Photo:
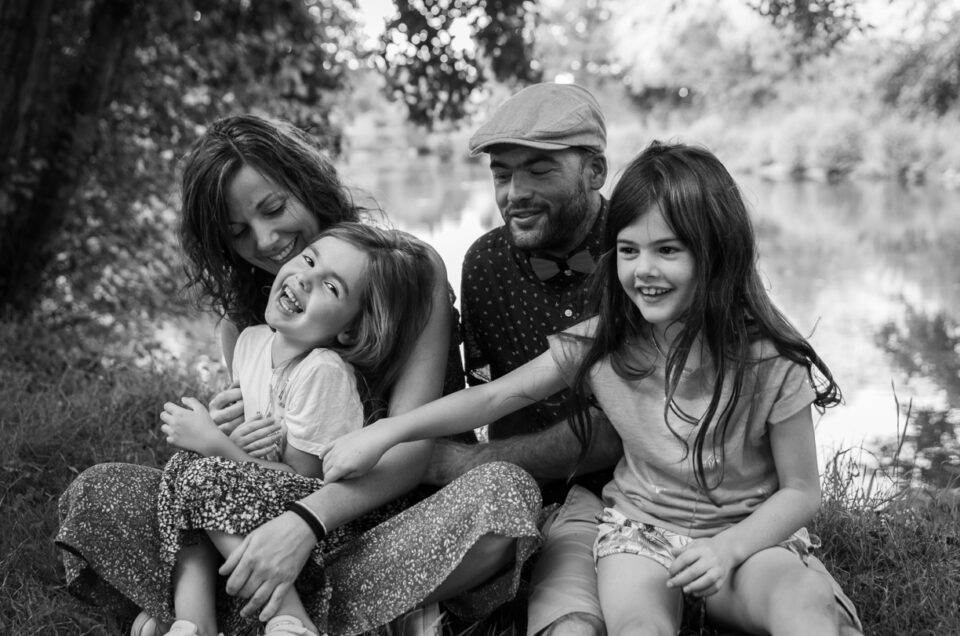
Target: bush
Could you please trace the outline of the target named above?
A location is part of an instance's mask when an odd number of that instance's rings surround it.
[[[796,176],[802,176],[811,167],[810,154],[810,141],[819,126],[820,118],[816,112],[811,109],[804,108],[788,113],[779,126],[775,126],[771,142],[772,154],[784,167],[787,171]]]
[[[811,146],[812,162],[832,181],[845,177],[863,162],[865,145],[863,127],[859,119],[852,112],[827,119],[814,136]]]
[[[893,176],[903,181],[910,181],[915,180],[910,176],[923,172],[923,131],[917,123],[895,117],[883,122],[879,127],[879,140],[881,165],[886,175]]]

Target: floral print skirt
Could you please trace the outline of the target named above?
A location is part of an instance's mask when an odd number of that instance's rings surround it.
[[[281,513],[286,502],[304,497],[318,488],[317,480],[247,464],[178,452],[163,471],[129,464],[100,464],[85,470],[68,488],[60,500],[61,528],[55,540],[62,551],[69,591],[115,613],[120,621],[129,620],[140,609],[168,623],[172,619],[170,571],[176,551],[205,528],[242,535]],[[468,593],[444,602],[446,608],[466,619],[479,618],[511,598],[517,590],[522,565],[540,544],[536,523],[540,510],[540,494],[535,480],[514,465],[496,462],[480,466],[422,501],[403,509],[410,499],[394,502],[334,531],[316,547],[297,581],[297,588],[316,625],[330,634],[358,634],[385,624],[422,602],[449,575],[482,535],[493,534],[517,539],[514,567]],[[228,635],[255,634],[260,625],[238,616],[242,602],[223,593],[218,600],[219,629]]]

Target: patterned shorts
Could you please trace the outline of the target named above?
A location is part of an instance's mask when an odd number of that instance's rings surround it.
[[[669,569],[674,560],[672,550],[690,543],[693,539],[666,529],[629,519],[619,512],[611,508],[604,508],[603,512],[597,515],[598,527],[598,534],[594,544],[594,562],[605,556],[624,553],[640,555],[651,559]],[[796,554],[806,563],[813,549],[819,547],[820,541],[818,537],[809,534],[806,528],[802,528],[778,545]]]

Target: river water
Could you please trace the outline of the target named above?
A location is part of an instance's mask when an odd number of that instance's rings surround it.
[[[905,420],[905,406],[912,401],[914,414],[921,407],[943,414],[953,429],[943,434],[956,440],[957,377],[955,371],[960,351],[945,350],[944,340],[930,335],[941,319],[955,338],[960,315],[960,192],[933,186],[905,186],[892,182],[849,182],[832,185],[818,182],[767,181],[750,175],[737,177],[754,218],[760,249],[759,266],[773,298],[827,362],[844,393],[845,403],[816,420],[822,466],[837,450],[856,449],[866,463],[883,461],[875,455],[894,442]],[[341,167],[347,181],[377,199],[395,225],[429,241],[445,259],[451,284],[459,291],[461,258],[474,239],[502,222],[493,199],[492,181],[485,163],[442,159],[434,155],[416,156],[398,152],[390,156],[355,153]],[[905,358],[895,356],[887,343],[893,338],[911,343]],[[619,166],[611,166],[612,182]]]

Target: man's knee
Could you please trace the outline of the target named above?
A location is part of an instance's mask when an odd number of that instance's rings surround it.
[[[600,617],[586,613],[578,612],[565,615],[552,623],[539,633],[538,636],[605,636],[606,632],[604,624]]]

